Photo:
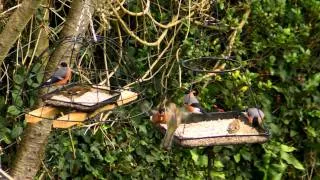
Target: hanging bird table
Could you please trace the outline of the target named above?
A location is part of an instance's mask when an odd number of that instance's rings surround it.
[[[267,141],[270,135],[268,130],[264,128],[255,128],[248,123],[247,112],[233,111],[227,111],[225,112],[195,113],[188,113],[188,115],[182,116],[181,125],[180,123],[174,133],[173,141],[184,147],[199,147],[219,145],[248,144],[253,143],[263,143]],[[241,69],[241,62],[228,57],[202,57],[193,59],[183,60],[181,64],[186,69],[199,73],[206,73],[202,76],[212,76],[218,74],[230,72]],[[166,123],[156,123],[156,126],[165,134],[168,128]],[[199,79],[194,79],[194,81],[199,82]]]
[[[184,121],[178,127],[175,132],[173,141],[178,144],[184,147],[199,147],[219,145],[247,144],[254,143],[263,143],[267,141],[269,137],[268,131],[264,131],[255,128],[249,125],[248,124],[243,112],[230,111],[228,112],[215,112],[204,114],[198,114],[192,113],[188,119],[191,119],[191,121]],[[167,124],[157,124],[158,128],[164,133],[166,132],[167,128]]]
[[[55,85],[47,87],[47,93],[41,97],[45,105],[39,108],[25,114],[25,118],[28,123],[37,123],[44,119],[49,120],[53,120],[53,128],[68,128],[76,125],[83,124],[84,121],[95,118],[102,113],[113,110],[121,106],[128,105],[137,101],[142,95],[142,90],[138,83],[129,89],[126,85],[137,81],[137,78],[133,77],[134,73],[129,73],[132,71],[132,67],[128,68],[126,66],[128,59],[123,53],[118,53],[118,49],[122,49],[118,45],[111,40],[106,38],[100,37],[101,42],[95,42],[90,39],[84,42],[84,44],[79,52],[74,59],[78,60],[72,69],[74,76],[70,77],[70,82],[62,86]],[[63,68],[59,69],[43,84],[50,84],[53,80],[61,77],[54,77],[58,75],[63,75]],[[97,69],[95,63],[99,63],[104,62],[105,69]],[[108,53],[113,56],[108,56],[101,60],[102,57],[94,54]],[[105,45],[113,46],[115,47],[106,48],[109,52],[102,52]],[[64,67],[68,67],[65,63],[70,65],[72,57],[70,57],[70,62],[61,63]],[[82,68],[82,64],[83,64],[89,68]],[[89,52],[96,52],[99,51],[99,53],[86,53]],[[83,59],[88,58],[88,63]],[[65,59],[63,56],[61,59]]]
[[[72,112],[61,116],[53,120],[53,127],[58,128],[67,128],[77,124],[97,115],[99,112],[112,110],[119,106],[135,101],[138,97],[138,93],[133,92],[128,90],[110,90],[106,86],[88,85],[85,86],[81,85],[73,85],[73,84],[58,90],[49,93],[42,97],[46,105],[28,113],[25,116],[27,123],[36,123],[44,119],[51,119],[58,116],[61,111],[66,110],[72,110]]]

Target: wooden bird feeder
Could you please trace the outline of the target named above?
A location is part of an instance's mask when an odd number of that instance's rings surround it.
[[[231,112],[216,112],[210,113],[206,115],[202,114],[192,114],[192,116],[197,116],[197,118],[189,118],[192,119],[202,119],[202,121],[196,122],[191,121],[180,124],[175,132],[174,137],[174,142],[184,147],[201,147],[219,145],[249,144],[250,143],[263,143],[269,140],[269,133],[265,130],[259,132],[257,129],[250,126],[246,123],[246,119],[242,113],[230,111]],[[238,128],[233,132],[227,131],[233,121],[238,121]],[[164,134],[167,129],[167,124],[157,124],[157,126]]]
[[[36,123],[44,119],[49,119],[53,120],[53,128],[68,128],[77,125],[82,124],[82,122],[86,120],[94,117],[100,113],[107,111],[112,110],[117,107],[132,102],[138,98],[138,94],[134,92],[127,90],[109,90],[109,88],[104,86],[90,85],[70,85],[61,89],[55,90],[47,94],[42,97],[46,105],[46,106],[37,109],[26,114],[25,118],[28,123]],[[67,110],[67,114],[63,114],[62,112],[66,112]]]

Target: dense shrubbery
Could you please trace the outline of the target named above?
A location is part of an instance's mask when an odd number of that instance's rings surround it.
[[[221,19],[221,23],[236,27],[240,22],[245,11],[250,8],[251,12],[246,23],[235,38],[231,55],[243,61],[244,68],[239,71],[214,77],[208,84],[202,82],[195,84],[200,90],[200,101],[209,111],[212,104],[218,102],[227,110],[240,109],[256,105],[254,98],[266,114],[266,125],[270,130],[272,135],[270,141],[264,144],[212,147],[214,154],[214,166],[210,176],[215,178],[228,179],[291,179],[315,177],[320,179],[319,168],[320,160],[319,156],[320,142],[319,132],[320,128],[320,66],[319,62],[320,46],[320,2],[314,0],[306,1],[255,1],[251,3],[218,1],[209,11],[211,16]],[[93,131],[84,134],[85,129],[75,129],[70,132],[58,130],[52,133],[47,147],[45,163],[38,175],[79,178],[118,179],[124,178],[149,179],[162,179],[174,177],[186,179],[203,179],[206,175],[207,162],[208,158],[203,148],[185,149],[175,146],[171,152],[165,152],[158,148],[163,136],[152,126],[147,117],[138,117],[122,123],[106,124]],[[172,31],[168,33],[177,33],[174,43],[162,60],[171,66],[176,59],[176,52],[180,47],[180,59],[204,56],[219,56],[225,53],[233,30],[219,30],[205,28],[196,25],[185,20],[179,32]],[[19,117],[20,110],[14,107],[29,107],[33,105],[34,95],[27,96],[15,93],[18,88],[32,87],[39,82],[33,77],[25,76],[25,69],[17,67],[12,73],[8,105],[4,105],[6,89],[6,85],[1,89],[0,106],[0,127],[1,145],[5,147],[18,139],[24,125]],[[172,70],[168,67],[155,77],[152,84],[147,84],[150,96],[156,105],[163,95],[180,104],[182,92],[178,87],[178,67],[176,63]],[[144,47],[129,38],[123,46],[133,60],[159,53],[158,48]],[[165,21],[171,18],[171,11],[164,10],[160,13],[156,6],[151,6],[158,20]],[[151,37],[158,37],[157,31],[147,25],[143,26],[149,30],[137,35]],[[11,147],[5,150],[4,163],[9,166],[10,157],[14,155],[15,149]],[[185,86],[201,73],[194,76],[183,70],[183,82]],[[169,75],[167,92],[161,89],[162,72]],[[143,19],[134,20],[123,17],[131,22],[132,28],[142,26]],[[147,66],[141,62],[137,64],[141,74],[147,70]],[[127,6],[133,10],[140,11],[131,1]],[[23,87],[21,79],[23,76],[28,77],[28,81]],[[160,4],[169,9],[173,7],[160,0]],[[75,142],[71,143],[70,135]]]

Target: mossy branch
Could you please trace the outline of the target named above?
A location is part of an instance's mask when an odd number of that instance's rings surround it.
[[[10,49],[19,37],[21,33],[24,29],[36,10],[40,5],[42,1],[43,0],[24,0],[19,8],[11,15],[9,20],[5,27],[0,35],[0,40],[1,38],[0,45],[0,63],[1,65],[3,61],[7,55]]]

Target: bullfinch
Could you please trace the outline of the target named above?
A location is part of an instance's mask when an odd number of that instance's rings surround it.
[[[201,106],[197,98],[196,97],[198,93],[196,90],[190,90],[192,91],[187,91],[184,96],[184,104],[188,112],[197,113],[206,113],[206,112]]]
[[[254,127],[262,127],[262,123],[264,116],[264,115],[263,111],[257,108],[249,108],[245,111],[247,112],[244,114],[248,120],[249,125],[252,125]]]
[[[59,85],[64,85],[68,83],[70,81],[72,73],[71,68],[69,68],[67,63],[65,62],[61,62],[60,66],[48,80],[41,85],[42,86]]]
[[[146,115],[151,116],[151,121],[156,124],[163,123],[163,124],[166,123],[170,116],[168,112],[165,109],[163,105],[159,105],[161,106],[156,110],[152,109],[152,105],[148,101],[144,101],[140,104],[140,108]]]
[[[159,110],[158,111],[154,111],[153,109],[152,114],[152,122],[157,124],[158,123],[166,123],[170,117],[170,114],[164,110],[166,109],[164,108],[159,108]]]

